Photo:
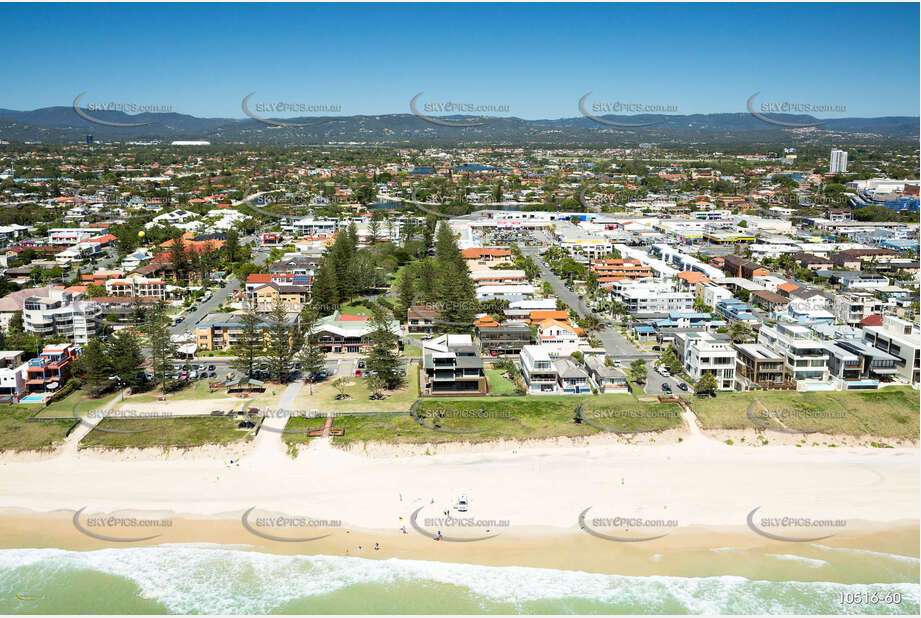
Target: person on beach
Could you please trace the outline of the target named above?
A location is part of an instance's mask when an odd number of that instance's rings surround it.
[[[375,551],[379,551],[380,549],[379,543],[375,542],[375,546],[374,547]]]

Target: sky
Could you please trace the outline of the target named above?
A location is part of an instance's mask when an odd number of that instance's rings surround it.
[[[599,113],[599,104],[674,106],[679,114],[744,112],[748,98],[760,91],[755,104],[788,103],[832,106],[835,111],[813,115],[826,118],[919,114],[919,4],[835,3],[813,4],[425,4],[0,4],[2,75],[0,108],[23,110],[71,104],[82,91],[81,105],[107,103],[161,106],[195,116],[244,118],[240,101],[254,91],[248,107],[254,114],[268,103],[339,106],[341,115],[410,113],[409,101],[421,91],[417,109],[436,103],[507,106],[508,111],[493,114],[531,119],[579,116],[578,100],[590,91],[585,108]],[[310,114],[259,113],[273,117]]]

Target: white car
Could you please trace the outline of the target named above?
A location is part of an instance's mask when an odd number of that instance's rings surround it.
[[[466,494],[463,494],[458,497],[455,507],[456,510],[460,512],[467,512],[469,504]]]

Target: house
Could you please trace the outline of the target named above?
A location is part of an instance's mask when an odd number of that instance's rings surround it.
[[[477,247],[462,250],[461,254],[467,265],[471,271],[492,267],[500,264],[511,263],[511,254],[509,250]]]
[[[25,383],[26,393],[46,393],[51,394],[63,387],[70,378],[72,373],[72,363],[82,352],[81,347],[73,344],[58,344],[45,346],[40,355],[25,364]]]
[[[522,322],[517,323],[507,322],[503,324],[495,323],[483,323],[477,322],[474,327],[484,355],[495,356],[519,355],[522,348],[531,343],[531,330],[529,326]]]
[[[756,343],[748,343],[746,344],[733,344],[736,351],[736,359],[735,388],[740,391],[765,389],[770,390],[796,388],[793,383],[785,379],[784,360],[781,355],[764,345]]]
[[[537,340],[539,344],[568,343],[579,343],[582,339],[584,334],[581,328],[575,327],[570,324],[568,320],[564,321],[548,319],[538,324],[538,331]]]
[[[408,334],[430,334],[434,332],[435,325],[440,315],[440,311],[430,306],[418,305],[414,305],[407,308],[407,330]]]
[[[0,402],[5,403],[17,403],[26,392],[25,379],[25,369],[27,365],[23,361],[23,351],[0,351]]]
[[[552,360],[552,364],[557,373],[559,389],[562,393],[571,394],[591,393],[591,387],[588,372],[569,358],[560,357]]]
[[[893,316],[885,315],[880,326],[862,326],[864,341],[876,348],[897,357],[895,367],[902,379],[911,384],[918,384],[921,379],[921,335],[917,325]]]
[[[487,395],[488,385],[485,375],[483,362],[476,350],[470,335],[445,334],[423,344],[421,391],[423,395],[438,396],[462,395],[466,396]]]
[[[883,311],[884,303],[871,293],[859,292],[853,293],[836,295],[833,302],[833,311],[836,321],[846,325],[856,327],[860,326],[863,320],[874,314],[879,314]]]
[[[585,357],[585,364],[590,376],[600,393],[604,394],[611,393],[625,393],[629,392],[626,374],[622,369],[616,367],[608,366],[604,361],[603,357],[599,355],[591,355]]]
[[[710,374],[714,376],[717,386],[717,390],[734,390],[736,363],[736,351],[729,339],[716,336],[708,332],[677,332],[673,344],[677,355],[692,382],[697,382],[705,374]]]
[[[557,371],[545,349],[535,345],[525,345],[519,355],[521,373],[526,385],[528,394],[554,394],[559,392],[558,376]]]

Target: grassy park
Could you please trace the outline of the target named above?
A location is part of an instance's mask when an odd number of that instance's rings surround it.
[[[74,420],[46,421],[27,421],[35,412],[34,406],[22,405],[13,405],[3,407],[3,430],[0,434],[0,452],[7,451],[19,451],[45,449],[49,449],[63,441],[69,428],[74,424]]]
[[[919,434],[919,392],[909,387],[896,386],[873,391],[819,392],[773,391],[754,391],[738,393],[721,393],[712,398],[693,398],[690,403],[704,429],[763,429],[759,423],[772,427],[846,435],[868,435],[888,438],[917,439]],[[749,419],[748,409],[754,403],[752,414],[757,422]]]
[[[174,418],[105,419],[79,442],[81,447],[130,448],[158,448],[177,447],[182,448],[218,444],[229,444],[250,439],[253,430],[242,430],[237,428],[238,421],[233,417]],[[131,431],[136,433],[114,433]]]

